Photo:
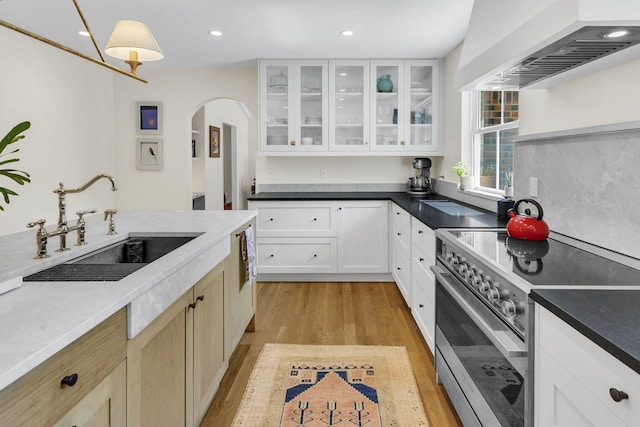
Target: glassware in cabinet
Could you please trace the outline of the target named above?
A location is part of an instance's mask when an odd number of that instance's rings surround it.
[[[330,91],[329,110],[330,114],[329,141],[330,150],[337,151],[369,151],[369,94],[368,90],[369,76],[369,61],[363,60],[330,60],[329,65],[329,81]]]
[[[407,135],[405,150],[412,151],[432,151],[436,150],[433,129],[433,109],[435,97],[437,96],[437,87],[435,87],[436,76],[438,69],[436,61],[422,60],[416,60],[414,61],[405,61],[405,81],[408,82],[408,95],[406,99],[406,105],[405,109],[408,113],[405,117],[405,128],[410,130]]]
[[[296,151],[326,151],[328,146],[328,129],[327,118],[328,104],[327,95],[328,91],[327,60],[305,60],[295,61],[296,77],[296,114],[296,136],[297,142]]]

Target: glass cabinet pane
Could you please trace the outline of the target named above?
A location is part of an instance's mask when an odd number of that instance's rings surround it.
[[[289,83],[290,76],[288,65],[267,65],[266,70],[266,146],[288,146],[291,138],[289,134],[289,100],[290,96]]]
[[[433,102],[433,67],[430,65],[410,65],[407,71],[410,88],[409,91],[409,114],[406,118],[410,130],[410,134],[408,138],[408,144],[415,149],[426,146],[432,145],[433,141],[432,128]]]
[[[332,81],[335,86],[331,88],[335,98],[332,112],[335,123],[334,145],[340,149],[349,149],[364,148],[367,143],[368,139],[365,135],[365,114],[369,113],[365,106],[365,72],[367,71],[363,65],[336,64],[333,71]]]
[[[388,148],[396,147],[400,144],[399,140],[401,136],[399,132],[400,116],[400,75],[401,73],[399,65],[375,65],[373,75],[374,81],[371,81],[373,101],[372,119],[374,118],[373,114],[375,114],[375,121],[372,125],[374,132],[372,144],[374,144],[374,148],[390,147]]]
[[[298,123],[300,123],[300,144],[304,146],[307,145],[322,145],[323,141],[323,96],[324,92],[323,83],[323,66],[303,65],[300,68],[299,90],[300,96],[300,107],[298,113]]]

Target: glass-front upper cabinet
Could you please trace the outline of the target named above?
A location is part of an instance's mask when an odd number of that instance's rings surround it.
[[[328,60],[305,60],[301,61],[285,60],[262,60],[260,64],[260,91],[261,147],[263,151],[326,151],[328,146],[328,76],[327,72]]]
[[[292,82],[294,78],[294,69],[292,61],[260,61],[260,88],[261,144],[263,150],[278,151],[290,151],[293,147],[291,143],[294,139],[294,118],[292,104],[294,93],[294,86]]]
[[[403,127],[405,112],[402,108],[404,104],[404,76],[403,61],[382,61],[372,60],[370,64],[371,68],[371,79],[370,83],[371,105],[370,117],[371,123],[371,150],[378,151],[398,151],[400,146],[404,144],[404,131]]]
[[[369,60],[329,60],[329,150],[334,151],[369,151]]]
[[[324,60],[303,60],[294,62],[296,82],[295,98],[296,132],[296,151],[326,151],[328,146],[328,75],[327,70],[328,62]]]
[[[403,118],[405,122],[405,151],[416,151],[435,152],[440,150],[439,141],[436,134],[437,126],[434,127],[434,108],[439,96],[437,84],[439,80],[438,74],[439,70],[437,61],[421,60],[406,60],[405,65],[405,81],[408,87],[408,94],[405,99],[405,108],[403,109],[406,113]]]

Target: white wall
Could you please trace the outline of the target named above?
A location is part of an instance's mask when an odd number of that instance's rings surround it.
[[[204,159],[206,182],[205,199],[206,209],[222,210],[224,205],[224,159],[225,153],[231,149],[226,143],[226,138],[223,132],[223,122],[237,127],[237,144],[239,163],[237,167],[238,185],[241,190],[241,206],[234,206],[234,209],[246,209],[246,200],[253,175],[248,173],[248,132],[249,120],[238,102],[226,99],[208,102],[205,106],[205,114],[206,144],[209,144],[209,126],[215,126],[219,128],[221,133],[221,156],[217,158],[209,158],[207,152]]]
[[[597,73],[545,90],[525,90],[520,92],[520,134],[525,135],[558,130],[571,129],[604,124],[632,121],[640,119],[640,59]]]
[[[0,56],[4,58],[0,71],[0,133],[2,137],[16,124],[25,120],[31,121],[32,127],[25,133],[26,138],[17,144],[19,161],[14,168],[28,171],[33,181],[22,187],[0,176],[0,185],[18,192],[7,206],[2,200],[5,211],[0,213],[0,235],[26,230],[26,222],[44,218],[53,229],[57,220],[57,198],[52,192],[62,181],[67,188],[77,188],[99,173],[109,173],[119,177],[115,170],[114,151],[114,130],[113,71],[107,69],[0,26]],[[67,215],[70,222],[75,222],[75,211],[93,208],[100,210],[116,207],[116,193],[109,191],[110,183],[101,180],[82,193],[67,195]],[[127,187],[127,182],[121,182],[123,188]]]
[[[131,208],[166,209],[191,209],[192,197],[191,123],[192,117],[201,106],[210,100],[220,98],[234,99],[243,103],[252,116],[248,121],[247,152],[249,157],[247,170],[253,170],[253,159],[257,150],[257,125],[258,87],[257,67],[244,68],[144,70],[144,65],[138,72],[150,82],[145,85],[130,79],[116,77],[114,102],[118,107],[115,116],[117,149],[116,147],[117,173],[123,183],[118,202],[119,206]],[[134,106],[136,101],[162,101],[164,108],[164,126],[163,131],[164,153],[164,167],[162,171],[137,171],[135,165],[135,121]],[[247,177],[246,182],[247,192],[252,177]]]

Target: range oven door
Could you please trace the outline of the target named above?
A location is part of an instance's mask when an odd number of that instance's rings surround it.
[[[474,426],[506,426],[521,427],[530,424],[524,422],[528,418],[531,405],[526,403],[530,393],[529,386],[526,344],[497,315],[439,262],[432,268],[436,277],[436,369],[439,381],[443,384],[465,427]]]

